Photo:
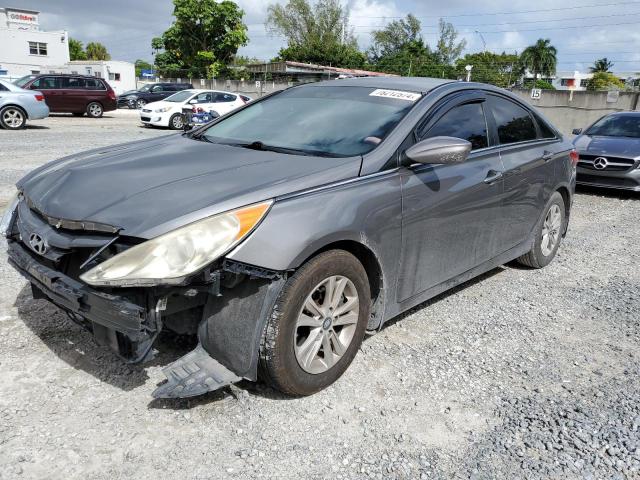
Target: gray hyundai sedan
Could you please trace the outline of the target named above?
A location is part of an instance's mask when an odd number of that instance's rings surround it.
[[[242,379],[261,380],[289,395],[308,395],[325,388],[341,376],[355,356],[366,332],[378,332],[386,321],[448,289],[512,260],[536,269],[551,263],[566,232],[575,184],[577,156],[571,145],[538,113],[510,93],[487,85],[422,78],[368,78],[339,80],[294,87],[260,99],[191,132],[98,149],[54,161],[28,174],[16,185],[19,192],[2,219],[10,263],[30,281],[34,298],[48,299],[90,330],[98,343],[110,347],[127,362],[144,362],[154,357],[154,342],[162,330],[198,336],[197,348],[163,369],[168,379],[153,392],[156,397],[188,397],[211,391]]]

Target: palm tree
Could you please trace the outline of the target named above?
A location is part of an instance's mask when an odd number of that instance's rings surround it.
[[[605,57],[595,61],[593,66],[589,68],[592,73],[603,72],[610,72],[611,68],[615,65]]]
[[[549,39],[539,39],[535,44],[528,47],[522,52],[520,59],[523,66],[533,73],[534,81],[538,78],[538,73],[547,76],[551,76],[555,74],[557,62],[557,49],[551,43]]]

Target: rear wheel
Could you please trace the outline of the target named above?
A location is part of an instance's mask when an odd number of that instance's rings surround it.
[[[355,356],[364,336],[370,312],[370,290],[366,273],[361,263],[350,253],[340,250],[332,250],[319,255],[300,268],[285,284],[264,331],[260,354],[260,378],[285,394],[297,396],[309,395],[325,388],[337,380],[349,366]]]
[[[92,118],[98,118],[102,117],[103,113],[103,109],[102,105],[98,102],[92,102],[88,104],[86,111],[87,115]]]
[[[519,263],[532,268],[542,268],[548,265],[554,259],[561,242],[565,224],[565,205],[563,197],[559,192],[555,192],[545,207],[542,220],[536,229],[534,246],[531,251],[517,259]]]
[[[13,106],[8,106],[0,109],[0,126],[6,129],[13,130],[17,130],[22,128],[26,125],[26,121],[27,117],[25,112],[21,108]]]

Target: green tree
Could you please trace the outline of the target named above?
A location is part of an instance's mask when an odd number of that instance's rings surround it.
[[[441,18],[439,21],[439,37],[436,51],[442,63],[446,65],[451,65],[457,60],[466,46],[466,40],[457,41],[458,33],[453,24],[446,22]]]
[[[486,51],[480,53],[468,54],[456,61],[455,70],[457,78],[464,78],[466,74],[465,66],[469,65],[473,65],[472,74],[472,80],[475,81],[495,85],[504,88],[510,87],[517,81],[520,76],[521,68],[518,55],[513,54],[508,54],[504,52],[500,54]]]
[[[287,40],[287,46],[279,51],[277,59],[314,63],[339,67],[354,68],[359,68],[363,66],[366,60],[365,56],[358,48],[357,41],[349,24],[349,10],[341,5],[340,0],[320,0],[312,6],[308,0],[289,0],[286,5],[272,4],[268,6],[266,23],[267,31],[284,36]]]
[[[592,73],[603,72],[610,72],[611,68],[615,65],[605,57],[595,61],[593,66],[589,68]]]
[[[73,38],[69,38],[68,45],[69,49],[70,61],[81,60],[87,60],[87,56],[84,50],[82,42]]]
[[[104,45],[98,42],[91,42],[86,45],[85,53],[88,60],[98,60],[102,61],[111,59],[111,57]]]
[[[606,90],[620,90],[625,88],[625,84],[617,77],[613,73],[607,72],[596,72],[591,79],[587,82],[587,90],[593,91]]]
[[[421,48],[425,47],[423,40],[420,33],[421,27],[420,21],[412,14],[408,14],[406,19],[395,20],[387,24],[385,28],[381,30],[372,31],[372,43],[368,51],[370,62],[375,63],[385,57],[394,56],[410,46]]]
[[[539,39],[535,44],[526,48],[521,54],[520,58],[521,64],[533,74],[534,81],[537,79],[539,74],[546,76],[550,76],[555,75],[557,63],[557,49],[551,43],[549,39]]]
[[[135,73],[136,77],[141,77],[142,70],[151,70],[153,69],[153,65],[146,61],[141,59],[139,59],[135,61]]]
[[[247,28],[243,21],[244,11],[234,2],[227,0],[219,2],[212,0],[173,0],[175,21],[163,35],[152,40],[152,48],[157,51],[164,50],[157,54],[155,62],[162,74],[170,76],[211,77],[219,76],[233,59],[239,47],[246,45],[248,41]]]

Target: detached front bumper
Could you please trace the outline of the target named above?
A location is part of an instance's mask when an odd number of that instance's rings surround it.
[[[90,329],[98,343],[108,346],[131,364],[141,362],[152,357],[152,344],[162,327],[159,311],[138,305],[123,297],[100,292],[38,262],[30,252],[16,241],[8,241],[8,258],[11,265],[32,284],[34,298],[45,298],[72,315],[72,318]]]

